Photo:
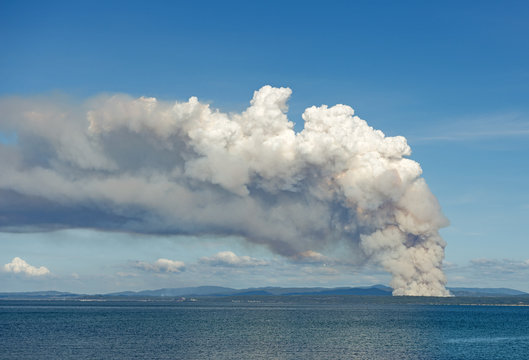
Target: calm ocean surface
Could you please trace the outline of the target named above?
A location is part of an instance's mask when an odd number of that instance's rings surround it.
[[[330,304],[291,299],[285,303],[254,302],[247,299],[240,302],[201,300],[193,303],[147,302],[0,301],[0,359],[503,359],[529,359],[529,307],[503,306],[423,305],[361,302],[351,303],[336,301]]]

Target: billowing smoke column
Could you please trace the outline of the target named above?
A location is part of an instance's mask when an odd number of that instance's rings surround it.
[[[14,223],[31,228],[47,226],[87,226],[104,229],[151,233],[236,235],[269,247],[277,253],[287,257],[344,243],[354,250],[354,258],[380,265],[392,274],[392,285],[395,295],[419,295],[448,296],[442,266],[445,243],[437,231],[447,224],[437,201],[422,178],[419,164],[407,158],[411,152],[404,137],[386,137],[355,115],[351,107],[344,105],[313,107],[304,110],[304,130],[296,134],[286,115],[290,89],[265,86],[254,93],[250,108],[239,114],[225,114],[191,97],[188,102],[167,103],[144,97],[134,99],[124,95],[104,96],[92,100],[80,108],[42,100],[8,99],[1,102],[2,126],[18,136],[16,143],[0,145],[0,188],[6,200],[2,206],[1,226],[5,228]],[[16,204],[24,204],[36,214],[39,209],[50,209],[54,215],[21,215],[10,210]]]

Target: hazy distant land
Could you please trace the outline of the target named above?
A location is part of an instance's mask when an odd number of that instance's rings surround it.
[[[208,286],[177,288],[166,288],[154,290],[132,291],[102,294],[79,294],[67,292],[49,291],[23,292],[0,292],[0,300],[50,300],[109,301],[116,300],[137,301],[141,300],[156,301],[210,301],[221,302],[230,301],[289,302],[306,302],[326,303],[349,302],[388,303],[475,305],[514,305],[529,306],[529,293],[507,288],[448,288],[454,297],[435,297],[391,296],[392,288],[382,285],[375,285],[367,287],[311,288],[293,288],[269,287],[238,289],[214,286]]]

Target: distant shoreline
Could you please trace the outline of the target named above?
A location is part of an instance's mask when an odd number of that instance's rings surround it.
[[[104,304],[111,306],[133,306],[143,304],[157,306],[242,306],[290,306],[294,307],[304,305],[327,306],[366,306],[377,305],[400,306],[490,306],[513,307],[529,307],[529,296],[485,297],[423,297],[389,296],[336,295],[293,295],[285,296],[263,295],[245,295],[241,296],[222,296],[170,297],[96,296],[86,296],[63,298],[24,298],[20,297],[0,298],[0,306],[9,306],[14,305],[29,306],[33,304],[55,306],[95,306]]]

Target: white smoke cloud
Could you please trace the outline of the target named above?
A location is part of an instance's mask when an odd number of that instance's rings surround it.
[[[50,274],[50,270],[43,266],[38,267],[38,268],[29,264],[24,260],[18,257],[14,257],[11,262],[4,265],[2,269],[6,272],[18,274],[23,274],[32,277],[38,277]]]
[[[138,261],[134,266],[139,269],[146,271],[154,272],[159,273],[179,273],[185,270],[185,263],[181,261],[171,260],[163,258],[160,258],[152,263]]]
[[[267,261],[246,256],[239,256],[234,253],[230,251],[222,251],[210,257],[202,257],[199,262],[214,266],[242,267],[249,267],[269,265]]]
[[[65,106],[59,102],[13,98],[0,101],[1,130],[17,132],[18,144],[0,147],[0,192],[5,200],[0,203],[0,226],[37,228],[85,226],[134,232],[233,235],[267,246],[278,254],[293,258],[307,251],[316,252],[343,242],[352,252],[350,258],[381,265],[393,275],[392,286],[396,295],[448,295],[441,267],[445,244],[437,231],[448,224],[437,201],[422,178],[420,165],[408,157],[412,153],[404,137],[387,137],[355,115],[352,108],[345,105],[310,107],[304,113],[305,128],[296,134],[286,114],[290,89],[265,86],[254,93],[250,106],[240,114],[225,114],[192,97],[186,102],[171,103],[143,97],[135,99],[125,95],[103,96],[90,100],[81,107]]]

